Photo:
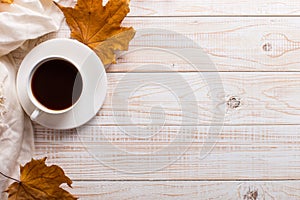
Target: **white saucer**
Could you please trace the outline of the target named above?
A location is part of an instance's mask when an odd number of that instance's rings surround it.
[[[18,72],[17,79],[17,91],[20,103],[27,114],[31,115],[35,108],[28,95],[27,89],[31,72],[38,63],[46,58],[55,57],[62,57],[76,64],[81,74],[83,81],[83,88],[81,96],[73,109],[61,114],[54,114],[42,113],[36,120],[36,122],[46,127],[56,129],[68,129],[78,127],[89,121],[93,117],[94,117],[103,104],[106,95],[107,87],[107,79],[104,67],[97,55],[87,46],[75,40],[69,39],[51,39],[35,47],[23,60]]]

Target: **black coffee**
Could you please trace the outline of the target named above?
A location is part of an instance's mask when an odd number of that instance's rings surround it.
[[[79,98],[81,94],[83,85],[82,78],[77,68],[71,63],[67,61],[62,59],[57,59],[55,58],[44,62],[37,68],[32,77],[31,86],[32,92],[34,96],[41,104],[49,109],[54,110],[62,110],[68,108],[74,104]]]

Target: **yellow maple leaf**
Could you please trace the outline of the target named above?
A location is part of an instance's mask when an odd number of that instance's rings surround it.
[[[3,3],[11,4],[15,1],[13,0],[1,0],[1,3]]]
[[[19,181],[12,183],[5,192],[9,193],[8,200],[70,200],[76,200],[76,198],[68,192],[59,186],[63,183],[67,183],[69,187],[71,187],[72,181],[65,175],[63,170],[59,167],[55,165],[50,166],[46,166],[45,162],[46,158],[38,160],[33,159],[23,167],[20,167],[21,176]]]
[[[104,65],[116,62],[115,61],[115,57],[114,50],[128,50],[129,41],[135,36],[135,30],[131,27],[121,27],[121,23],[129,11],[129,0],[110,0],[104,7],[102,4],[102,0],[78,0],[74,8],[68,7],[64,7],[54,2],[65,15],[67,24],[68,24],[71,30],[71,37],[85,44],[95,51],[102,61]]]

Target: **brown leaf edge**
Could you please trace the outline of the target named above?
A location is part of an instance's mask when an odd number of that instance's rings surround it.
[[[15,0],[1,0],[1,3],[12,4],[14,1]]]

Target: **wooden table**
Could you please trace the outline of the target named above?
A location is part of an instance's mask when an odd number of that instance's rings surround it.
[[[204,53],[199,55],[200,59],[209,59],[214,65],[223,84],[224,94],[221,106],[225,107],[224,124],[211,124],[212,111],[211,92],[202,80],[194,77],[200,74],[208,78],[212,70],[202,63],[203,68],[197,69],[177,57],[134,49],[150,46],[153,41],[159,43],[172,38],[175,34],[160,35],[159,31],[145,39],[135,38],[130,44],[130,52],[119,57],[117,63],[107,68],[108,84],[108,92],[104,105],[95,118],[85,126],[85,132],[78,133],[77,129],[61,131],[47,129],[35,124],[35,136],[36,158],[48,156],[48,164],[59,164],[75,183],[70,191],[82,199],[233,199],[250,200],[273,199],[300,199],[300,25],[300,1],[294,0],[239,1],[230,0],[131,0],[131,12],[124,22],[124,26],[132,26],[136,29],[149,28],[160,28],[173,31],[190,39],[203,49]],[[172,82],[174,87],[180,87],[181,83],[176,77],[179,75],[191,85],[188,89],[195,92],[196,99],[191,102],[181,102],[169,93],[174,88],[165,88],[160,84],[143,83],[142,76],[164,77]],[[181,127],[189,129],[194,142],[177,141],[178,151],[167,151],[159,155],[161,161],[167,164],[158,169],[150,170],[157,160],[153,153],[174,143],[177,136],[185,133]],[[196,115],[191,115],[191,121],[197,120],[196,124],[185,120],[182,124],[181,103],[189,103],[198,105]],[[223,126],[220,134],[215,135],[215,140],[207,140],[210,126]],[[116,99],[122,98],[122,94],[115,91],[122,91],[131,96],[123,101],[128,103],[127,111]],[[213,146],[212,151],[201,159],[200,155],[204,143]],[[172,48],[185,49],[191,44],[178,41]],[[88,148],[93,145],[105,153],[96,155]],[[143,128],[156,134],[144,136]],[[147,66],[142,70],[135,70],[140,66]],[[59,37],[69,37],[65,32]],[[128,81],[120,83],[126,76]],[[67,30],[65,23],[61,30]],[[162,50],[169,47],[162,45]],[[218,79],[213,77],[212,83]],[[130,135],[125,131],[130,129]],[[187,149],[183,151],[185,144]]]

